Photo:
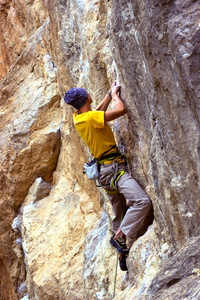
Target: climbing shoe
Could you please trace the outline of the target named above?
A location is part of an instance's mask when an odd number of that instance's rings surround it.
[[[129,249],[128,249],[124,240],[125,239],[118,238],[120,239],[114,240],[115,233],[111,238],[110,240],[110,244],[117,249],[119,253],[123,254],[127,254],[129,253]]]
[[[126,255],[122,255],[122,256],[121,260],[119,257],[119,265],[121,270],[124,271],[128,271],[128,269],[126,263],[126,258],[127,256]]]

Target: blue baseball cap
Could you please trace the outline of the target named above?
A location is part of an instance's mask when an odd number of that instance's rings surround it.
[[[74,87],[70,89],[66,92],[64,99],[67,104],[71,105],[78,110],[86,103],[88,96],[87,91],[83,88],[78,87]]]

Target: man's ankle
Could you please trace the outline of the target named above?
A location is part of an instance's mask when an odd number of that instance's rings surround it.
[[[122,232],[120,228],[116,231],[114,238],[114,240],[116,240],[120,238],[125,240],[126,238],[125,234]]]

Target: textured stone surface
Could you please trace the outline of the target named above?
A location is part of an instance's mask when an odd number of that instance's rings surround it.
[[[0,160],[0,251],[1,274],[0,285],[0,299],[44,300],[67,299],[112,299],[114,284],[116,257],[115,251],[109,245],[112,211],[103,191],[97,189],[94,182],[89,182],[82,172],[83,162],[89,159],[88,151],[76,132],[72,120],[73,109],[66,106],[63,100],[64,92],[72,86],[86,87],[94,100],[94,107],[104,96],[113,80],[117,79],[122,86],[122,98],[128,111],[127,115],[113,123],[117,142],[130,158],[130,171],[153,200],[155,221],[144,233],[153,218],[151,214],[133,247],[128,258],[129,275],[118,270],[115,299],[198,299],[199,269],[199,213],[200,209],[199,192],[199,150],[200,144],[199,127],[200,111],[199,102],[200,8],[199,1],[187,0],[136,0],[132,1],[106,0],[87,1],[83,0],[56,1],[48,0],[23,1],[1,0],[0,5]]]
[[[154,209],[156,220],[160,228],[158,233],[166,240],[170,239],[170,242],[177,246],[182,244],[188,237],[199,234],[199,225],[198,216],[195,212],[199,210],[198,178],[199,174],[199,157],[198,153],[199,141],[199,113],[197,103],[197,86],[191,84],[191,77],[182,70],[186,65],[193,75],[190,57],[186,57],[180,50],[181,45],[195,39],[191,35],[198,36],[198,26],[196,25],[197,15],[199,16],[199,6],[197,2],[179,11],[176,9],[181,6],[179,2],[167,1],[139,1],[132,3],[116,1],[116,5],[111,20],[111,38],[113,45],[113,52],[124,87],[125,94],[123,95],[131,118],[133,118],[136,124],[128,123],[128,131],[131,135],[134,143],[129,151],[131,158],[133,150],[137,155],[133,162],[133,171],[137,173],[138,179],[145,184],[149,184],[155,194]],[[197,41],[191,54],[199,50],[199,41]],[[175,31],[174,24],[178,18],[182,22],[177,24]],[[180,24],[182,26],[180,42]],[[185,29],[193,27],[192,31]],[[127,60],[127,51],[130,55]],[[127,134],[127,139],[132,138]]]
[[[1,156],[0,159],[1,205],[0,233],[2,242],[4,249],[1,253],[3,263],[10,272],[10,279],[5,279],[9,282],[13,282],[13,287],[8,285],[8,291],[2,295],[1,299],[6,299],[11,292],[18,289],[25,279],[24,259],[22,251],[15,240],[19,240],[19,226],[15,235],[13,234],[11,226],[14,218],[30,187],[36,178],[41,176],[48,181],[52,181],[52,174],[56,166],[61,142],[60,126],[62,113],[59,105],[60,96],[58,92],[57,79],[57,73],[50,56],[47,50],[43,39],[47,24],[37,30],[23,36],[26,41],[23,48],[19,45],[20,51],[10,70],[0,83],[0,116],[1,120],[0,125],[1,136],[0,145]],[[8,36],[13,37],[14,34],[12,30],[18,30],[17,26],[10,25],[4,27],[3,38],[1,35],[1,42],[8,42]],[[5,3],[1,2],[1,16],[5,14],[6,8],[7,18],[11,18],[14,9],[11,4],[12,0]],[[20,6],[16,4],[16,9],[20,10]],[[13,57],[15,56],[15,51],[12,51]],[[24,20],[22,20],[31,23],[31,20]],[[6,54],[2,50],[1,55]],[[20,33],[16,31],[16,36]],[[14,294],[10,299],[14,299]]]
[[[200,258],[199,243],[200,238],[198,237],[196,238],[192,238],[187,242],[185,244],[177,254],[164,265],[155,277],[152,282],[147,292],[147,299],[190,299],[195,300],[200,298],[199,281],[200,279],[199,256]]]

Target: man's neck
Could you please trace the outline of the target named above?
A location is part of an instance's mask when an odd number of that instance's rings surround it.
[[[80,114],[90,111],[92,111],[90,104],[88,104],[87,102],[83,105],[85,106],[83,106],[78,110],[78,114]]]

